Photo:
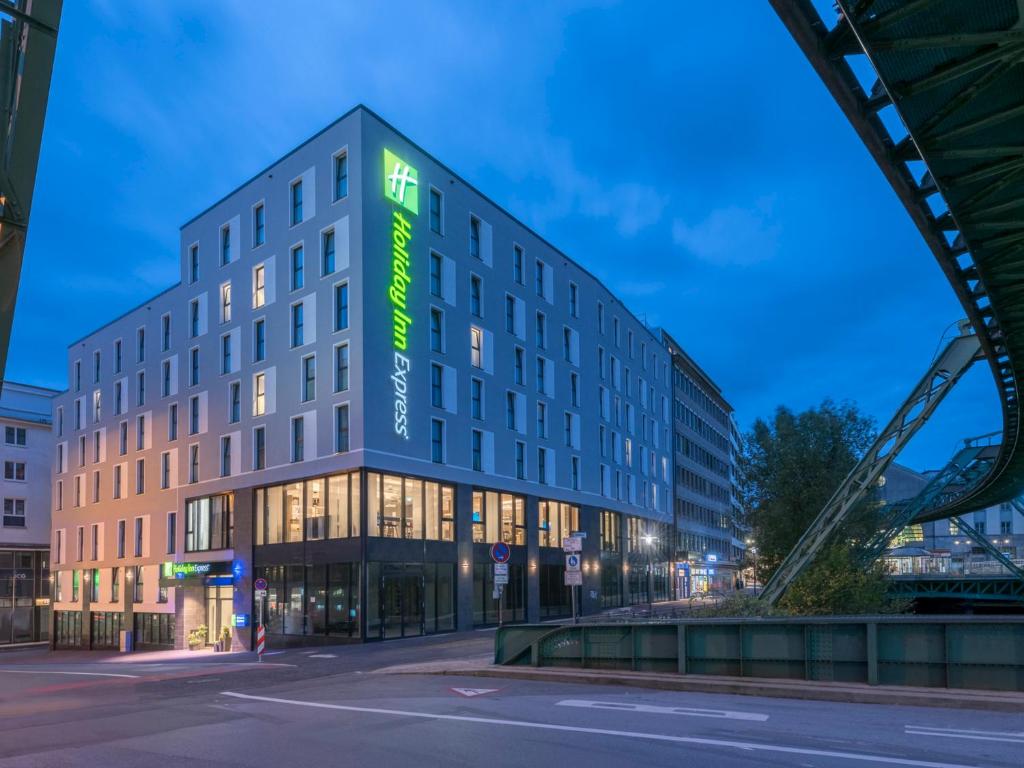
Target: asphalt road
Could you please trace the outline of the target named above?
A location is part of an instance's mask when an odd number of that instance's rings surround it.
[[[584,766],[665,765],[728,766],[972,766],[1020,768],[1024,734],[1024,714],[816,702],[471,677],[381,674],[373,670],[398,664],[485,655],[491,649],[490,632],[369,645],[281,652],[257,666],[247,657],[127,657],[75,654],[0,653],[0,766],[134,766],[145,765],[232,766],[359,765],[398,766]]]

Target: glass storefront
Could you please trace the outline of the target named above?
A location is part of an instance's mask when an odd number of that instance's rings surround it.
[[[207,644],[211,645],[220,639],[222,631],[226,628],[230,630],[232,626],[233,602],[233,586],[229,585],[205,586],[206,598],[206,614],[207,618],[206,625],[208,629],[207,638]]]
[[[176,619],[175,614],[147,613],[135,613],[134,618],[135,647],[141,650],[163,648],[174,648]]]
[[[478,543],[491,543],[502,541],[511,545],[526,545],[525,501],[523,497],[491,491],[474,490],[472,501],[472,518],[473,542]]]
[[[563,539],[569,537],[573,531],[579,531],[579,508],[570,504],[546,500],[540,500],[538,506],[538,528],[541,547],[554,547],[561,548]]]
[[[201,498],[188,501],[186,507],[186,523],[185,552],[191,552],[227,549],[232,547],[233,527],[233,496],[228,493],[214,496]]]
[[[118,612],[92,612],[91,617],[91,645],[92,649],[118,650],[120,645],[120,632],[122,628],[122,614]]]
[[[378,537],[446,541],[454,541],[455,536],[454,505],[454,487],[407,476],[387,475],[369,472],[367,476],[367,518],[369,529],[368,535]]]
[[[359,638],[359,563],[333,563],[318,565],[275,565],[254,568],[254,576],[268,581],[265,622],[268,635],[301,636],[319,636],[341,638]]]
[[[388,639],[451,631],[455,629],[455,567],[453,563],[407,563],[369,562],[368,566],[367,599],[367,639]]]
[[[82,645],[82,613],[77,611],[57,611],[54,616],[55,624],[55,643],[57,648],[76,648]]]
[[[37,551],[0,550],[0,645],[47,640],[49,635],[50,589],[49,557],[47,552]]]
[[[255,543],[259,545],[358,537],[360,533],[360,472],[354,472],[257,489],[255,497],[256,522]]]

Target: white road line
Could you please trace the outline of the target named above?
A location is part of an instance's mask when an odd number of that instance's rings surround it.
[[[315,653],[313,654],[309,654],[308,658],[326,659],[337,658],[337,654],[323,654]]]
[[[42,674],[49,675],[65,675],[88,676],[98,676],[120,678],[136,678],[140,675],[92,672],[59,671],[53,670],[22,670],[0,669],[0,673]]]
[[[908,766],[916,768],[977,768],[965,764],[943,763],[880,755],[813,749],[770,744],[618,730],[482,717],[431,713],[302,701],[224,691],[222,695],[245,700],[323,709],[426,719],[451,721],[555,731],[593,734],[664,742],[694,744],[716,747],[843,759],[872,763]]]
[[[924,726],[905,725],[905,731],[907,735],[932,736],[970,740],[993,741],[1024,744],[1024,732],[1007,732],[964,729],[952,729]]]
[[[601,709],[605,710],[688,716],[742,720],[761,722],[767,721],[770,717],[765,714],[746,712],[680,707],[661,706],[641,704],[582,700],[569,699],[557,702],[557,706]]]

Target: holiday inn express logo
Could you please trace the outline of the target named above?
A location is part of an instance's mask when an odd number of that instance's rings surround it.
[[[410,328],[413,322],[409,305],[409,288],[412,283],[412,255],[413,225],[405,213],[418,215],[418,172],[389,150],[384,149],[384,189],[386,198],[395,204],[391,217],[389,239],[391,268],[387,296],[391,306],[394,365],[390,376],[393,394],[394,433],[404,439],[409,439],[409,400],[411,360],[408,355],[410,340]]]
[[[385,178],[385,197],[402,206],[412,214],[418,215],[418,174],[416,169],[402,160],[389,150],[385,148],[384,152]]]

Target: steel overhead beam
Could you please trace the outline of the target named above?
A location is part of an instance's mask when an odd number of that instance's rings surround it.
[[[974,333],[962,333],[949,342],[890,421],[878,435],[872,445],[839,487],[764,587],[761,598],[770,604],[776,603],[785,591],[820,551],[857,506],[876,485],[879,478],[911,438],[926,422],[938,405],[972,364],[982,356],[979,338]]]
[[[972,526],[961,518],[957,516],[956,521],[956,526],[1005,568],[1009,571],[1012,576],[1024,583],[1024,571],[1008,558],[983,535]]]

